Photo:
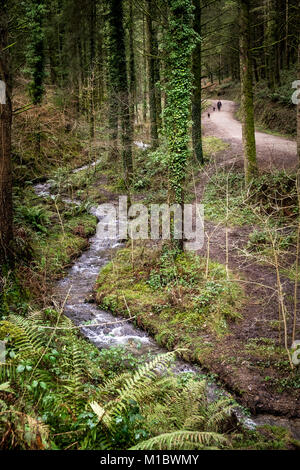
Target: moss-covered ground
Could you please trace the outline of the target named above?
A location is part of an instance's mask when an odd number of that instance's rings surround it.
[[[135,316],[135,322],[140,326],[151,332],[157,341],[169,349],[184,348],[183,356],[194,361],[198,361],[204,350],[214,346],[205,339],[208,332],[221,336],[228,333],[228,322],[234,321],[239,318],[239,309],[244,295],[239,286],[227,280],[226,270],[221,264],[210,262],[207,266],[206,261],[193,253],[181,253],[167,246],[147,246],[143,244],[132,249],[128,248],[119,251],[110,263],[102,269],[98,279],[96,297],[101,306],[118,314]],[[125,297],[127,305],[123,303]],[[208,269],[209,275],[205,275]]]

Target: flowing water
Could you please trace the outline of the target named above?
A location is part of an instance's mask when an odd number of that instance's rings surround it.
[[[151,356],[167,352],[162,348],[146,333],[124,318],[115,316],[108,312],[100,309],[93,303],[92,294],[99,272],[110,260],[113,252],[123,245],[116,239],[100,239],[96,234],[90,240],[89,248],[77,259],[64,278],[58,282],[57,291],[61,301],[65,300],[64,313],[77,325],[81,325],[80,330],[98,349],[122,345],[135,356],[147,355]],[[295,438],[300,439],[300,420],[291,420],[270,415],[265,415],[246,417],[238,408],[235,413],[238,419],[243,422],[246,427],[253,429],[258,425],[263,424],[280,425],[290,430]],[[203,373],[198,366],[191,365],[181,360],[177,360],[172,370],[176,373],[190,372],[198,374]],[[42,197],[50,196],[51,185],[47,182],[35,185],[35,193]],[[221,394],[229,395],[214,383],[208,383],[208,395],[212,400]],[[99,208],[94,207],[89,211],[100,220]],[[81,204],[77,201],[72,201],[68,199],[63,200],[68,203]],[[84,167],[73,170],[77,172],[88,167]],[[135,144],[144,149],[146,144],[141,145]]]

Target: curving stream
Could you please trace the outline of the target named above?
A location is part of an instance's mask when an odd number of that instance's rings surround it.
[[[84,325],[79,328],[83,335],[89,339],[99,349],[122,345],[135,356],[139,356],[147,354],[154,355],[165,353],[165,349],[161,347],[146,333],[124,318],[115,316],[108,312],[100,309],[92,300],[92,292],[100,270],[110,261],[112,252],[123,245],[117,240],[106,239],[108,240],[98,239],[97,234],[90,238],[89,248],[77,259],[64,278],[57,283],[57,293],[63,302],[66,298],[64,313],[77,325]],[[235,413],[238,419],[249,429],[253,429],[258,425],[266,424],[282,426],[290,430],[295,438],[300,439],[300,420],[291,420],[270,415],[263,415],[248,417],[242,413],[240,409],[236,409]],[[176,360],[173,370],[177,374],[185,372],[203,373],[200,368],[180,360]],[[34,185],[35,193],[41,197],[48,197],[51,193],[51,184],[47,182]],[[208,383],[208,395],[211,400],[221,394],[229,394],[213,383]],[[89,211],[101,220],[96,206]],[[82,204],[78,201],[71,201],[65,197],[64,202],[76,204]],[[72,171],[75,173],[87,168],[87,165]],[[146,148],[143,143],[137,141],[136,145],[142,148]]]

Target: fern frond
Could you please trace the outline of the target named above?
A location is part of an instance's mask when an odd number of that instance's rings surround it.
[[[105,413],[101,413],[101,422],[113,432],[113,418],[121,413],[128,408],[129,402],[132,401],[139,403],[148,391],[148,386],[156,379],[159,372],[168,366],[175,356],[175,352],[172,352],[161,355],[159,355],[151,361],[138,369],[138,371],[132,376],[127,374],[123,375],[124,383],[123,387],[117,390],[117,396],[115,399],[111,400],[103,406]],[[107,388],[111,389],[116,382],[116,379],[106,382],[100,389],[107,391]],[[94,401],[90,405],[95,413],[96,407],[103,408]],[[98,413],[95,414],[99,417]]]
[[[186,430],[192,430],[190,431],[197,429],[202,428],[205,426],[206,418],[205,416],[199,415],[190,415],[192,416],[188,416],[185,421],[183,427]]]
[[[132,376],[128,378],[122,388],[123,389],[118,390],[118,398],[112,402],[108,404],[107,409],[109,409],[111,415],[116,415],[121,414],[122,411],[128,407],[128,401],[133,400],[139,403],[144,396],[147,389],[146,386],[156,379],[159,372],[168,367],[171,362],[175,357],[175,352],[170,352],[165,354],[159,355],[151,361],[138,369],[138,371]]]
[[[104,383],[105,384],[99,384],[98,387],[98,391],[100,396],[105,395],[116,395],[118,389],[122,384],[126,380],[132,375],[128,372],[124,372],[111,379],[107,379]]]
[[[225,399],[221,399],[216,402],[210,404],[207,410],[207,416],[206,429],[208,430],[215,431],[220,429],[221,425],[229,419],[232,413],[233,407],[232,403],[231,403],[230,399],[226,398]]]
[[[222,435],[217,433],[211,432],[176,431],[175,432],[163,434],[142,442],[131,448],[130,450],[152,450],[156,449],[161,450],[188,450],[197,446],[197,448],[210,448],[213,446],[217,446],[227,444],[227,439]]]
[[[0,324],[0,337],[8,335],[12,338],[13,344],[17,352],[21,353],[22,357],[26,357],[31,356],[38,354],[42,351],[43,347],[43,343],[42,339],[40,335],[31,322],[23,318],[16,315],[11,315],[9,320],[3,321]]]
[[[16,369],[15,365],[8,363],[4,363],[6,364],[0,364],[0,381],[13,381],[16,375]]]
[[[10,388],[10,382],[3,382],[5,383],[0,383],[0,392],[10,392],[10,393],[14,391]]]
[[[85,403],[85,398],[83,394],[83,367],[82,362],[81,351],[77,344],[72,344],[72,353],[71,364],[67,361],[67,367],[69,371],[70,369],[69,375],[63,387],[67,392],[66,397],[70,399],[72,404],[73,409],[78,410],[81,405]]]

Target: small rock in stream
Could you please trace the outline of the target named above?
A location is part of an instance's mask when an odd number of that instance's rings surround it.
[[[91,304],[95,303],[95,300],[93,294],[91,294],[87,296],[84,301],[86,303]]]

